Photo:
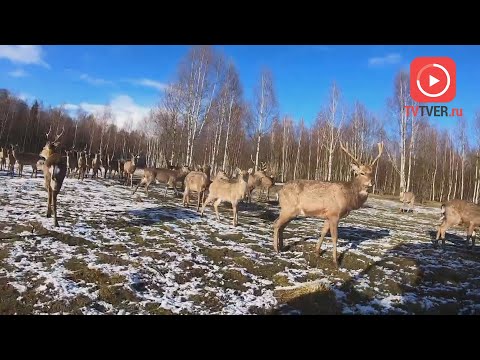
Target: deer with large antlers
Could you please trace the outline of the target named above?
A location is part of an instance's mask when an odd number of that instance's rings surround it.
[[[59,140],[64,132],[64,127],[61,133],[57,135],[53,141],[49,141],[51,130],[51,126],[49,131],[46,135],[47,141],[40,154],[45,160],[43,164],[43,171],[45,180],[44,185],[48,192],[47,218],[51,218],[53,209],[54,223],[55,228],[59,226],[57,218],[57,197],[67,173],[67,169],[66,158],[63,157],[58,149],[60,143]]]
[[[366,201],[370,190],[373,185],[374,172],[372,168],[383,152],[383,142],[378,144],[378,156],[368,165],[364,165],[346,149],[340,141],[340,148],[353,159],[351,166],[356,175],[350,182],[329,182],[313,180],[296,180],[287,182],[279,192],[280,215],[274,222],[273,246],[275,251],[280,252],[283,247],[283,231],[290,221],[299,216],[321,218],[325,220],[321,235],[316,246],[316,254],[320,255],[321,247],[326,234],[330,231],[333,244],[333,261],[336,268],[338,268],[337,250],[338,228],[339,220],[347,216],[353,210],[359,209]]]

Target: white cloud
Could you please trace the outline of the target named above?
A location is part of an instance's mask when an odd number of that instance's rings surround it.
[[[135,103],[135,102],[129,95],[118,95],[109,103],[116,125],[121,128],[125,127],[131,124],[132,128],[136,128],[141,122],[150,112],[150,108],[141,106]],[[96,104],[83,102],[79,104],[65,104],[64,108],[69,111],[75,111],[80,108],[87,112],[87,113],[96,114],[103,112],[106,106],[102,104]]]
[[[9,76],[18,78],[23,77],[29,76],[27,75],[29,74],[22,69],[17,69],[8,73]]]
[[[148,87],[150,87],[160,91],[166,89],[168,86],[169,85],[158,81],[156,81],[151,79],[143,78],[144,79],[133,80],[132,83],[143,86]]]
[[[22,92],[18,94],[18,98],[19,98],[24,101],[27,102],[31,100],[34,100],[35,98],[34,96],[28,93],[27,93]]]
[[[367,63],[371,66],[379,66],[383,65],[396,64],[400,62],[402,58],[400,54],[395,53],[391,53],[383,57],[376,57],[370,58]]]
[[[0,45],[0,58],[9,59],[12,63],[19,64],[30,64],[39,65],[47,68],[51,68],[49,64],[45,62],[44,57],[44,51],[42,47],[38,45]]]
[[[92,85],[97,85],[95,86],[104,85],[113,84],[112,82],[101,78],[96,78],[84,73],[80,75],[80,79]]]

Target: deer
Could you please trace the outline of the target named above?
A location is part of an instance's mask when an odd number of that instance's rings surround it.
[[[445,234],[448,229],[454,226],[460,225],[464,225],[467,229],[466,246],[469,247],[469,240],[471,237],[473,250],[475,246],[475,238],[476,236],[475,229],[480,226],[480,206],[472,202],[458,199],[453,199],[441,205],[441,218],[442,222],[438,229],[436,236],[436,245],[441,237],[442,243],[442,247],[445,248]]]
[[[78,157],[77,153],[73,147],[71,150],[67,150],[65,151],[66,155],[67,169],[67,177],[68,177],[72,174],[73,174],[74,169],[77,173],[78,171]]]
[[[337,250],[338,228],[339,220],[346,217],[353,210],[359,209],[368,198],[369,192],[373,185],[374,174],[373,167],[382,154],[383,150],[383,142],[378,143],[378,156],[368,165],[363,165],[340,141],[340,147],[353,161],[351,167],[355,174],[354,178],[347,182],[330,182],[315,180],[295,180],[287,182],[279,192],[279,199],[280,213],[273,225],[273,249],[278,253],[283,249],[283,231],[290,221],[299,216],[325,219],[321,235],[315,247],[316,256],[320,256],[320,250],[326,234],[330,231],[333,244],[333,261],[335,268],[338,268]]]
[[[85,178],[87,169],[87,158],[86,147],[85,145],[85,149],[81,151],[78,152],[78,180],[82,180]]]
[[[249,173],[248,180],[248,185],[247,196],[249,204],[252,198],[252,193],[255,188],[259,187],[261,191],[261,195],[265,189],[266,191],[266,195],[267,203],[269,200],[269,193],[270,189],[275,183],[273,176],[267,176],[263,170],[260,170],[254,173],[253,172],[253,168],[249,168],[247,172]]]
[[[409,208],[413,213],[413,208],[415,200],[415,194],[412,192],[400,192],[399,200],[402,202],[403,202],[403,208],[402,206],[399,210],[399,212],[403,211],[406,203],[409,204]]]
[[[134,190],[133,195],[137,191],[138,187],[146,183],[145,190],[148,197],[148,187],[152,182],[166,184],[165,188],[164,197],[166,197],[168,187],[173,187],[176,196],[178,196],[178,191],[175,184],[179,181],[183,181],[186,176],[190,171],[187,166],[183,166],[181,169],[175,170],[168,169],[164,168],[148,168],[144,170],[144,174],[141,180]]]
[[[96,152],[92,161],[92,170],[93,170],[91,179],[92,178],[93,180],[94,177],[98,178],[98,172],[100,172],[100,177],[102,176],[102,172],[101,167],[102,163],[101,158],[101,153],[97,152],[97,154]]]
[[[15,146],[11,145],[12,149],[12,154],[19,166],[18,167],[19,174],[22,178],[23,174],[23,167],[26,165],[30,165],[32,168],[32,172],[31,177],[33,177],[34,173],[36,178],[37,176],[38,171],[36,165],[38,160],[40,160],[40,156],[34,153],[23,152],[19,152],[18,149],[19,145],[18,144]]]
[[[116,173],[120,173],[119,172],[120,161],[116,159],[114,161],[114,154],[112,154],[109,158],[108,154],[106,157],[107,167],[105,170],[108,168],[109,176],[109,178],[113,178],[114,178]],[[106,170],[105,172],[105,176],[106,178]],[[113,173],[113,177],[112,176],[112,171]]]
[[[51,126],[49,131],[46,135],[47,141],[39,155],[45,159],[43,165],[44,181],[44,185],[48,193],[48,200],[46,217],[50,219],[53,209],[54,223],[55,228],[59,226],[57,216],[57,197],[61,189],[62,185],[67,173],[67,169],[66,158],[61,155],[60,151],[58,151],[59,141],[64,132],[64,127],[61,133],[55,137],[53,141],[49,141],[51,130]]]
[[[125,179],[124,186],[128,183],[129,178],[130,178],[131,186],[129,187],[133,187],[133,175],[136,169],[136,162],[139,157],[139,155],[132,155],[130,160],[125,162],[123,172]]]
[[[238,204],[245,196],[247,189],[248,175],[247,171],[236,168],[235,173],[236,171],[237,176],[235,179],[227,180],[221,177],[215,177],[209,188],[209,193],[202,206],[201,215],[203,218],[204,211],[206,206],[213,201],[215,201],[213,205],[215,210],[217,221],[220,221],[218,207],[222,201],[226,201],[232,203],[233,217],[232,223],[235,228],[238,223]]]
[[[86,166],[85,177],[88,177],[88,173],[89,174],[91,169],[93,169],[93,158],[91,153],[90,150],[87,152],[85,147],[85,151]]]
[[[7,174],[11,174],[12,178],[14,175],[14,171],[15,159],[12,153],[12,149],[10,148],[11,149],[7,149],[7,155],[5,160],[5,164],[7,172]]]
[[[186,176],[184,182],[185,185],[183,197],[183,205],[188,208],[189,204],[189,196],[191,191],[197,192],[197,207],[196,211],[199,212],[200,207],[200,203],[205,200],[205,193],[208,189],[211,182],[210,177],[211,167],[208,165],[204,165],[202,171],[198,171],[189,172]]]
[[[261,162],[260,170],[254,172],[253,168],[250,168],[246,171],[249,173],[248,182],[248,188],[246,197],[250,204],[252,197],[252,193],[255,188],[260,187],[260,195],[263,194],[263,191],[266,190],[266,195],[267,203],[269,200],[269,190],[275,183],[274,176],[266,176],[267,168],[267,162]],[[255,164],[252,155],[250,157],[251,161]]]
[[[2,169],[6,168],[7,150],[6,148],[2,147],[0,149],[0,170],[4,170]]]

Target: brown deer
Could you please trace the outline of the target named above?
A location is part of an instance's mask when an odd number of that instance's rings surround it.
[[[413,192],[400,192],[399,200],[402,202],[403,202],[403,206],[399,209],[399,212],[401,212],[405,210],[405,205],[406,203],[409,204],[409,211],[410,209],[413,213],[413,208],[415,200],[415,196]]]
[[[49,139],[51,131],[51,127],[46,135],[47,139],[46,144],[39,155],[45,159],[43,166],[44,179],[44,185],[48,193],[47,218],[51,217],[53,207],[54,224],[55,228],[59,226],[57,216],[57,197],[61,189],[62,185],[67,173],[67,169],[66,158],[61,155],[60,151],[58,151],[59,141],[64,132],[64,127],[60,134],[56,136],[55,140],[51,141]]]
[[[7,172],[7,174],[11,174],[12,178],[14,175],[14,171],[15,159],[12,153],[12,149],[10,148],[11,149],[7,149],[7,155],[5,160],[5,164]]]
[[[128,184],[128,180],[130,179],[131,186],[129,187],[133,187],[133,175],[136,169],[136,162],[139,157],[139,155],[132,155],[130,160],[125,162],[124,165],[124,169],[123,169],[125,180],[124,185]]]
[[[107,154],[106,158],[107,164],[107,168],[109,173],[108,177],[111,178],[115,178],[115,174],[119,172],[119,169],[120,161],[116,159],[114,159],[114,154],[113,154],[109,157]],[[112,177],[112,173],[113,171],[113,175]],[[106,172],[105,175],[106,177]]]
[[[248,185],[247,196],[249,204],[252,198],[252,193],[255,188],[260,188],[259,199],[265,190],[266,193],[266,198],[268,203],[269,199],[269,193],[270,189],[275,183],[273,176],[267,176],[264,170],[259,170],[253,174],[253,169],[251,168],[247,170],[249,174],[248,181]]]
[[[6,168],[7,150],[6,148],[2,147],[0,149],[0,170],[4,170],[2,169]]]
[[[476,235],[474,230],[480,226],[480,206],[474,203],[465,200],[455,199],[441,205],[441,209],[442,217],[441,216],[442,223],[438,228],[436,239],[437,244],[440,237],[442,240],[442,247],[445,248],[445,232],[451,227],[459,225],[464,225],[467,229],[466,246],[469,247],[469,238],[472,238],[472,248],[475,248],[475,239]]]
[[[238,204],[245,196],[247,190],[248,172],[244,170],[243,171],[238,168],[236,170],[237,177],[235,179],[227,180],[221,177],[216,176],[210,185],[209,190],[209,194],[206,200],[204,201],[201,212],[202,217],[205,209],[205,208],[210,202],[214,201],[213,205],[215,210],[217,221],[220,221],[218,207],[222,201],[226,201],[232,203],[233,215],[233,226],[237,226],[238,222],[238,209],[237,211]]]
[[[12,144],[12,154],[18,164],[18,168],[19,174],[22,178],[23,174],[23,167],[26,165],[30,165],[32,169],[32,172],[31,177],[33,177],[34,173],[36,178],[37,176],[37,163],[39,159],[40,161],[40,157],[38,154],[25,152],[19,152],[18,149],[19,145],[14,146]]]
[[[73,147],[71,150],[67,150],[65,151],[66,155],[67,171],[67,177],[68,177],[73,174],[73,170],[74,171],[78,172],[78,160],[77,153]]]
[[[80,180],[81,179],[83,181],[86,175],[87,167],[87,159],[86,146],[85,149],[79,152],[78,153],[77,158],[78,156],[78,180]]]
[[[97,154],[96,152],[92,161],[92,174],[91,178],[98,178],[98,172],[100,172],[100,177],[102,176],[102,172],[101,165],[102,167],[101,153],[97,152]]]
[[[335,267],[338,268],[337,249],[338,227],[339,220],[347,216],[353,210],[359,209],[366,201],[370,190],[373,185],[373,167],[383,152],[383,142],[378,144],[378,156],[368,165],[363,165],[340,143],[341,149],[354,160],[351,166],[356,175],[350,182],[328,182],[313,180],[296,180],[287,182],[279,192],[280,213],[273,226],[273,249],[278,252],[283,249],[283,231],[290,221],[299,216],[321,218],[325,220],[321,235],[316,246],[316,252],[319,256],[325,235],[330,231],[333,244],[333,259]]]
[[[189,206],[189,200],[190,191],[197,192],[197,207],[196,211],[198,212],[200,207],[200,203],[205,200],[205,193],[209,187],[211,182],[210,177],[211,168],[209,165],[205,165],[201,171],[196,171],[190,172],[186,175],[184,183],[185,187],[183,197],[183,205],[187,207]]]
[[[165,184],[165,188],[164,197],[166,197],[167,191],[169,187],[173,187],[173,188],[177,197],[178,195],[178,191],[175,184],[179,181],[183,181],[186,176],[190,171],[187,166],[184,166],[180,169],[174,170],[163,168],[148,168],[144,170],[144,174],[141,180],[133,192],[134,195],[140,185],[146,184],[145,189],[147,196],[148,194],[148,187],[152,182]]]

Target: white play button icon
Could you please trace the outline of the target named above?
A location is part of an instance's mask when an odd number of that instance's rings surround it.
[[[429,75],[429,85],[430,87],[434,85],[440,81],[441,80],[439,80],[433,76],[431,75]]]

